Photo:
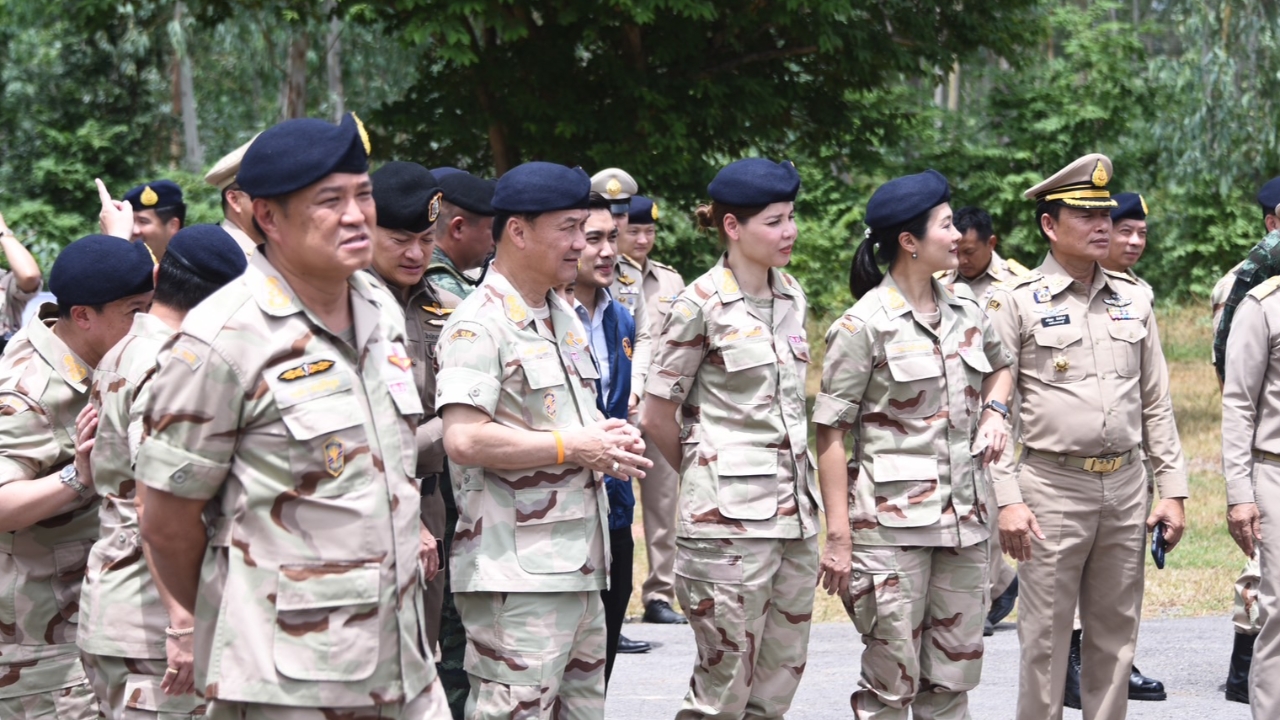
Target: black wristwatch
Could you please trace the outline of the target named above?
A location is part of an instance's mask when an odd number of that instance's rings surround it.
[[[989,400],[982,408],[982,410],[993,409],[1006,419],[1009,417],[1009,408],[1004,404],[995,400]]]

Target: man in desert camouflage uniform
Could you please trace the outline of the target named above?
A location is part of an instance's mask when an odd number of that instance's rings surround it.
[[[77,446],[77,417],[88,403],[90,373],[106,352],[128,331],[135,313],[145,310],[151,299],[154,266],[144,245],[119,238],[94,234],[70,244],[56,259],[50,275],[50,288],[58,301],[56,320],[43,319],[50,307],[15,336],[0,366],[0,519],[0,717],[10,720],[29,718],[85,719],[98,717],[98,707],[84,674],[76,641],[81,585],[90,548],[98,536],[98,504],[93,492],[87,448]]]
[[[1020,720],[1061,719],[1073,616],[1078,605],[1083,630],[1081,686],[1084,715],[1101,720],[1125,717],[1141,610],[1146,532],[1163,522],[1169,549],[1177,545],[1185,525],[1186,470],[1169,397],[1169,382],[1154,315],[1145,291],[1126,274],[1108,272],[1099,265],[1110,245],[1112,199],[1106,186],[1112,176],[1111,160],[1097,153],[1083,156],[1024,194],[1037,202],[1035,216],[1051,252],[1034,277],[1001,284],[987,303],[988,314],[1014,360],[1012,369],[1020,399],[1021,452],[1007,453],[992,469],[1003,549],[1019,561],[1019,635],[1022,653],[1017,716]],[[1153,511],[1142,457],[1144,450],[1151,461],[1161,496]]]
[[[195,619],[195,677],[211,718],[444,718],[448,714],[425,641],[421,586],[423,581],[415,429],[422,410],[405,345],[403,315],[360,269],[369,266],[376,214],[367,167],[368,140],[358,120],[348,114],[338,126],[314,119],[287,120],[262,133],[246,153],[236,180],[253,199],[255,219],[267,236],[242,279],[227,285],[187,315],[180,331],[165,344],[144,417],[145,435],[137,460],[137,477],[149,486],[141,529],[152,550],[155,577]],[[207,506],[213,519],[208,538],[199,521]]]
[[[435,178],[425,167],[413,162],[388,162],[371,175],[378,221],[373,234],[373,263],[370,270],[387,288],[405,315],[407,343],[415,382],[424,411],[417,433],[418,461],[416,475],[421,481],[421,515],[425,530],[422,539],[424,553],[438,562],[439,554],[437,539],[445,534],[446,508],[439,488],[445,459],[442,442],[442,424],[435,411],[436,346],[443,324],[461,299],[432,287],[423,276],[433,249],[433,226],[440,212],[441,194]],[[445,576],[436,566],[429,569],[424,596],[428,649],[433,652],[439,638]]]
[[[141,540],[138,518],[145,504],[145,486],[136,481],[133,463],[143,433],[142,417],[162,344],[177,330],[186,312],[246,269],[246,258],[235,239],[216,225],[196,225],[180,230],[171,240],[161,263],[151,310],[135,315],[130,333],[106,354],[95,370],[90,397],[100,416],[92,458],[93,485],[101,500],[99,514],[100,535],[89,556],[81,598],[78,640],[87,672],[103,715],[108,718],[189,717],[203,715],[203,699],[194,693],[191,672],[191,618],[155,583],[144,555],[150,553]]]
[[[498,238],[495,259],[481,284],[455,311],[440,337],[437,406],[444,419],[451,480],[460,513],[449,564],[455,601],[467,631],[466,668],[472,681],[465,714],[469,718],[604,718],[605,623],[600,590],[605,589],[609,558],[606,495],[600,473],[643,478],[644,460],[637,430],[618,419],[602,420],[593,393],[598,374],[581,323],[552,288],[574,279],[582,250],[590,186],[584,171],[537,161],[513,168],[498,181],[493,200]]]

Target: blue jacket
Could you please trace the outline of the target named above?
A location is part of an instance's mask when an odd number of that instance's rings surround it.
[[[623,305],[615,301],[608,304],[603,317],[603,328],[609,350],[608,358],[596,357],[597,362],[609,361],[611,384],[609,396],[605,397],[597,379],[597,406],[607,418],[627,419],[629,399],[631,394],[631,358],[635,341],[635,322],[630,313]],[[631,480],[606,476],[605,480],[609,506],[609,529],[614,530],[628,527],[633,523],[635,499]]]

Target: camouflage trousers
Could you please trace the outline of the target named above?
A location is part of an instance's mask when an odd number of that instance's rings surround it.
[[[212,700],[208,705],[207,720],[334,720],[338,718],[345,720],[449,720],[450,716],[442,687],[437,678],[420,694],[409,701],[356,707],[297,707]]]
[[[977,686],[981,676],[984,649],[983,632],[988,593],[988,543],[984,541],[965,548],[910,547],[853,545],[849,595],[843,598],[847,612],[864,640],[859,688],[850,698],[855,718],[862,720],[906,719],[911,712],[917,718],[956,719],[969,717],[967,692]]]
[[[698,655],[690,686],[676,719],[713,718],[781,718],[788,710],[805,669],[819,557],[816,536],[805,539],[752,538],[738,539],[677,539],[675,563],[675,591],[695,634]]]
[[[95,720],[99,717],[98,706],[94,694],[87,681],[65,688],[11,698],[0,699],[0,717],[4,720]]]
[[[166,660],[122,658],[84,653],[82,657],[88,679],[99,704],[101,715],[108,720],[131,720],[151,717],[175,720],[205,715],[205,704],[203,698],[195,694],[172,696],[165,694],[161,687],[167,668]]]
[[[1254,557],[1248,560],[1234,586],[1233,624],[1236,633],[1255,635],[1260,631],[1261,625],[1259,616],[1258,591],[1261,581],[1258,555],[1255,551]]]
[[[598,719],[604,718],[606,637],[603,602],[599,591],[526,593],[512,592],[455,592],[454,600],[467,634],[465,665],[471,683],[464,716],[470,720],[530,720],[555,717],[559,720]]]

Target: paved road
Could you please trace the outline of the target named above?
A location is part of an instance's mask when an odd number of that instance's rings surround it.
[[[1137,662],[1144,671],[1165,682],[1170,698],[1164,702],[1130,702],[1128,717],[1139,720],[1202,718],[1217,720],[1249,720],[1248,706],[1224,701],[1221,689],[1230,655],[1233,631],[1228,617],[1146,621],[1142,625]],[[673,718],[686,690],[695,655],[693,639],[687,626],[634,625],[623,628],[627,637],[662,643],[650,654],[618,657],[610,687],[606,716],[610,720]],[[858,678],[861,643],[851,624],[832,623],[814,626],[807,669],[788,720],[822,720],[851,717],[848,700]],[[1013,624],[1004,623],[993,638],[988,638],[982,684],[971,695],[971,715],[978,720],[1013,720],[1017,686],[1017,637]],[[1081,719],[1081,712],[1067,709],[1063,720]]]

